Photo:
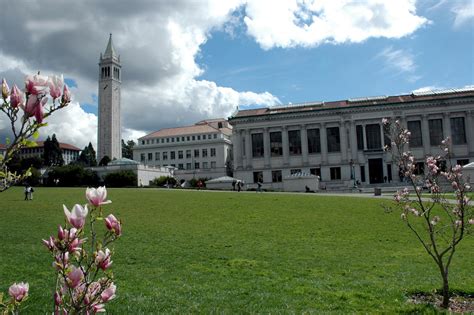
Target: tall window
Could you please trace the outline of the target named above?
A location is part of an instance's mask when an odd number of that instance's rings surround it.
[[[430,142],[431,146],[441,145],[441,143],[443,139],[443,132],[442,119],[433,119],[429,120],[429,126]]]
[[[153,154],[152,153],[148,153],[148,159],[150,162],[153,158]]]
[[[194,168],[196,169],[200,169],[200,163],[199,162],[195,162],[194,164]]]
[[[155,160],[160,160],[160,152],[155,152]]]
[[[422,138],[421,121],[408,121],[407,123],[407,127],[411,134],[410,138],[409,143],[411,147],[420,147],[423,145],[422,140]]]
[[[216,156],[216,149],[215,148],[211,148],[210,151],[210,156],[212,157]]]
[[[187,159],[191,158],[191,150],[186,150],[186,158],[189,158]]]
[[[168,158],[168,152],[163,152],[162,155],[163,160],[167,160]]]
[[[466,137],[465,128],[464,117],[457,117],[455,118],[451,118],[450,121],[451,125],[451,129],[452,143],[456,145],[461,144],[465,144],[466,142]]]
[[[310,173],[313,175],[321,177],[321,169],[319,168],[310,168]]]
[[[254,183],[261,182],[263,182],[263,172],[259,171],[257,172],[253,172],[253,177]]]
[[[256,158],[261,157],[263,157],[264,153],[263,138],[263,133],[257,133],[251,135],[252,141],[252,156]]]
[[[178,151],[178,157],[179,159],[183,159],[183,151]]]
[[[282,136],[281,132],[270,132],[270,142],[271,152],[271,156],[281,156],[282,154]]]
[[[195,149],[194,152],[194,157],[199,157],[199,149]]]
[[[378,124],[368,124],[370,125],[366,125],[366,133],[367,149],[370,150],[376,149],[380,149],[382,148],[381,137],[381,132],[380,125]]]
[[[208,151],[207,149],[202,149],[202,155],[203,159],[205,157],[207,157],[208,153],[207,155]]]
[[[363,126],[361,125],[357,125],[356,127],[357,145],[358,150],[364,150],[363,130]]]
[[[143,163],[145,160],[145,153],[141,153],[140,155],[140,159]]]
[[[272,182],[282,182],[282,171],[280,170],[276,170],[278,171],[272,171]]]
[[[216,168],[216,162],[215,161],[211,161],[211,168]]]
[[[331,127],[326,129],[327,133],[327,140],[328,152],[339,152],[341,151],[340,144],[340,138],[339,127]]]
[[[171,151],[170,154],[170,159],[174,160],[175,158],[175,151]]]
[[[320,153],[321,151],[320,138],[320,130],[318,129],[308,129],[307,132],[308,149],[308,153]]]
[[[341,168],[339,167],[331,167],[330,170],[330,179],[333,180],[340,180],[341,178]]]
[[[289,147],[289,151],[290,155],[300,155],[301,153],[301,139],[300,130],[290,130],[289,132],[288,130]]]

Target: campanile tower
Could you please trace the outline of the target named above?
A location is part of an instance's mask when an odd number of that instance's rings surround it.
[[[108,156],[111,160],[115,158],[118,159],[122,157],[121,140],[121,68],[120,57],[115,51],[112,40],[112,34],[110,34],[109,40],[104,54],[100,54],[99,71],[98,104],[98,152],[97,161],[99,162],[104,156]]]

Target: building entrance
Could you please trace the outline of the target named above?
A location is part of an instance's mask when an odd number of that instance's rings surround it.
[[[376,159],[370,159],[368,160],[369,170],[369,182],[370,184],[383,183],[383,160],[380,158]]]

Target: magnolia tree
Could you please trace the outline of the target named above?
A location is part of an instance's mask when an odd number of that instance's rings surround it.
[[[391,140],[391,145],[384,148],[391,153],[393,158],[411,189],[405,188],[397,192],[394,196],[395,203],[401,212],[401,218],[419,241],[428,255],[432,258],[439,270],[442,281],[442,308],[448,308],[450,303],[449,282],[449,269],[458,245],[463,240],[465,236],[471,233],[474,222],[473,211],[469,204],[470,200],[467,194],[470,190],[469,181],[463,176],[461,165],[451,165],[450,140],[446,139],[442,141],[440,156],[427,156],[424,162],[425,168],[425,175],[418,175],[414,155],[407,149],[411,133],[401,125],[399,120],[392,121],[384,118],[382,122],[386,133]],[[446,187],[454,191],[454,200],[445,199]],[[423,196],[423,187],[428,189],[429,195],[428,201]]]
[[[27,76],[25,82],[25,90],[22,91],[15,85],[10,89],[6,80],[2,79],[1,91],[3,103],[0,105],[0,109],[7,117],[10,122],[13,138],[7,140],[6,154],[0,156],[0,192],[5,190],[16,183],[23,180],[31,174],[29,171],[22,174],[11,173],[8,169],[7,164],[15,154],[23,147],[31,147],[37,144],[30,139],[37,139],[39,135],[39,129],[47,124],[42,121],[54,112],[68,105],[71,100],[71,94],[68,87],[64,82],[62,76],[52,76],[48,77],[39,75]]]

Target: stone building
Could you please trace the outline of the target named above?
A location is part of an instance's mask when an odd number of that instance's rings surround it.
[[[386,143],[381,118],[398,118],[412,133],[410,148],[416,158],[419,172],[423,172],[423,161],[425,156],[439,154],[439,146],[444,137],[451,136],[453,153],[451,163],[466,164],[474,160],[474,88],[464,89],[422,92],[403,95],[359,98],[337,101],[300,104],[278,107],[243,110],[236,112],[229,120],[233,127],[234,177],[242,179],[248,183],[254,183],[261,178],[265,184],[277,190],[283,189],[282,178],[297,173],[310,173],[321,177],[321,188],[336,189],[351,187],[358,181],[361,185],[380,184],[387,182],[399,182],[403,179],[388,153],[384,152],[383,148]]]
[[[232,170],[231,143],[232,128],[225,119],[211,119],[201,121],[193,125],[189,126],[162,129],[138,139],[138,143],[133,150],[133,159],[145,165],[154,166],[170,166],[175,168],[174,175],[178,180],[183,179],[188,180],[194,178],[214,178],[226,175]]]
[[[122,157],[121,140],[121,66],[120,57],[115,51],[112,40],[112,34],[111,34],[104,54],[100,54],[99,70],[98,103],[98,134],[97,161],[100,161],[105,155],[112,159],[118,159]]]

